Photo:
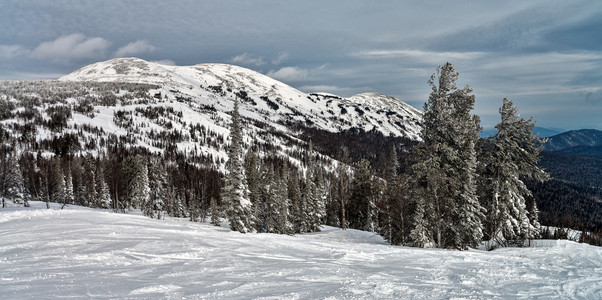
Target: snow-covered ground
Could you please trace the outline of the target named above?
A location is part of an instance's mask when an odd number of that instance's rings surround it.
[[[32,208],[13,207],[0,210],[0,298],[15,299],[104,298],[137,299],[374,299],[502,298],[507,299],[523,298],[602,299],[602,248],[566,241],[536,241],[533,248],[506,248],[489,252],[477,250],[455,251],[387,246],[380,236],[360,231],[327,228],[321,233],[292,236],[265,234],[241,234],[217,227],[175,219],[156,220],[137,215],[126,215],[78,207],[45,209],[45,203],[33,202]]]

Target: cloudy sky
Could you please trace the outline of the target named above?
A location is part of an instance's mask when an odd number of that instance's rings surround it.
[[[363,92],[379,92],[395,96],[421,109],[430,91],[427,81],[437,66],[449,61],[455,64],[462,85],[471,84],[477,97],[475,112],[481,116],[483,127],[494,126],[499,119],[497,110],[505,96],[513,99],[524,117],[533,116],[541,127],[569,129],[588,128],[602,129],[602,1],[342,1],[224,1],[220,0],[208,1],[56,1],[2,0],[0,6],[0,79],[55,79],[88,64],[116,57],[136,57],[168,64],[185,65],[214,62],[237,64],[264,73],[306,92],[322,91],[347,96]]]

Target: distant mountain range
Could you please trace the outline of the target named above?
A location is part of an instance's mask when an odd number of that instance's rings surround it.
[[[534,127],[533,132],[540,135],[541,136],[545,137],[549,137],[563,133],[565,130],[557,128],[552,128]],[[481,138],[486,138],[494,135],[498,132],[496,128],[487,128],[482,130],[480,134]]]
[[[602,131],[593,129],[584,129],[580,130],[573,130],[549,137],[547,142],[544,146],[544,150],[555,151],[559,151],[576,154],[585,153],[589,151],[588,147],[595,147],[602,146]]]

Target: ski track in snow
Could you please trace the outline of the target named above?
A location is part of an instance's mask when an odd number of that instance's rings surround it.
[[[507,299],[525,298],[602,299],[602,248],[566,241],[536,241],[533,248],[505,248],[489,252],[474,250],[461,252],[436,249],[419,249],[386,245],[380,236],[371,233],[325,227],[324,232],[293,236],[266,234],[241,234],[228,229],[180,219],[154,220],[138,215],[126,215],[78,207],[45,209],[45,203],[34,202],[30,209],[13,207],[0,210],[0,299],[110,298],[131,299],[163,298],[168,299],[447,299],[453,298],[474,299],[492,298]]]

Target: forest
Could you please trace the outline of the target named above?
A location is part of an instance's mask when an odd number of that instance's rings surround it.
[[[537,165],[541,155],[540,139],[531,133],[533,119],[521,119],[511,100],[503,99],[497,134],[487,140],[479,139],[480,119],[471,113],[476,99],[470,87],[457,88],[455,83],[459,75],[450,63],[438,68],[430,81],[432,91],[425,106],[421,143],[401,137],[383,136],[380,132],[354,129],[334,133],[313,128],[308,123],[282,124],[301,134],[296,139],[261,122],[242,119],[236,104],[228,122],[217,114],[212,115],[213,121],[229,127],[229,134],[214,131],[203,125],[182,121],[182,113],[149,94],[158,86],[140,84],[19,82],[1,85],[0,121],[15,119],[19,122],[3,122],[0,128],[0,197],[24,205],[33,200],[108,209],[118,212],[139,209],[150,218],[181,217],[197,223],[210,220],[216,226],[226,219],[233,231],[290,234],[319,231],[321,224],[377,232],[393,245],[463,249],[488,241],[488,248],[524,244],[525,240],[541,237],[542,225],[574,226],[587,231],[585,242],[600,245],[600,223],[592,222],[597,216],[585,216],[572,223],[567,222],[568,200],[554,200],[555,206],[548,205],[549,193],[557,195],[547,173]],[[118,106],[111,121],[128,134],[118,135],[90,125],[71,123],[75,113],[93,117],[98,107]],[[206,113],[212,111],[210,107],[193,106],[191,99],[176,99]],[[193,149],[182,150],[177,143],[191,140],[195,145]],[[202,151],[202,146],[227,152],[227,158],[214,152]],[[136,117],[152,120],[153,126],[137,121]],[[268,129],[260,132],[250,130],[250,126]],[[30,96],[34,91],[41,97]],[[89,90],[97,91],[92,97]]]

